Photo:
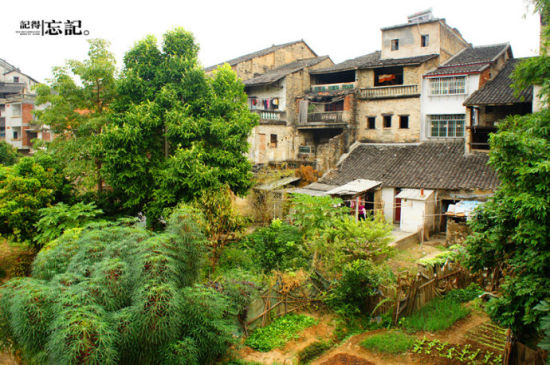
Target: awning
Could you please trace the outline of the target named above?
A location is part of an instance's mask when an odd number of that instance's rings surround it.
[[[329,191],[335,188],[335,185],[331,185],[314,182],[304,187],[300,188],[288,189],[287,192],[294,194],[303,194],[313,196],[323,196],[327,195],[327,191]]]
[[[337,187],[331,190],[327,191],[326,195],[337,195],[342,196],[347,195],[351,195],[353,196],[370,190],[381,185],[382,182],[370,180],[362,179],[357,179],[345,184]]]

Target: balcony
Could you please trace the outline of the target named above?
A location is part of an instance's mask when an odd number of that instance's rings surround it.
[[[260,119],[260,124],[269,124],[286,125],[286,113],[285,111],[273,110],[251,110],[251,111],[256,113],[259,115]]]
[[[415,97],[420,96],[418,85],[397,85],[395,86],[384,86],[369,88],[364,88],[359,90],[359,98],[364,99],[383,99],[392,98],[411,97]]]
[[[341,128],[345,127],[347,123],[345,119],[343,111],[331,111],[329,112],[313,112],[307,113],[307,118],[304,120],[300,120],[298,124],[298,128],[302,129],[335,128]]]
[[[471,127],[470,132],[470,146],[472,150],[476,150],[489,151],[489,135],[497,131],[497,127],[485,127],[478,126],[474,127]]]

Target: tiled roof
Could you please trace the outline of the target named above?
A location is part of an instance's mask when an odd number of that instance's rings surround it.
[[[22,92],[24,88],[24,84],[22,83],[2,83],[4,82],[0,83],[0,95],[15,94],[21,93]]]
[[[372,68],[394,66],[407,66],[418,65],[438,56],[437,54],[433,54],[406,58],[386,59],[381,59],[380,57],[381,51],[375,51],[375,52],[349,60],[343,62],[327,68],[314,70],[309,71],[312,74],[317,74],[338,72],[351,70]]]
[[[310,58],[296,61],[279,67],[275,69],[269,71],[261,75],[248,80],[244,81],[245,86],[256,86],[270,84],[279,80],[290,74],[311,66],[315,65],[325,60],[329,59],[329,56],[322,56],[320,57]]]
[[[509,51],[511,57],[511,50],[508,43],[493,45],[481,46],[470,48],[466,48],[457,54],[435,70],[424,75],[427,76],[433,76],[453,74],[459,74],[478,73],[484,70],[493,61],[504,52]]]
[[[480,89],[474,92],[463,104],[468,106],[475,105],[501,105],[528,102],[532,101],[533,88],[529,87],[521,91],[517,98],[514,94],[514,90],[511,86],[513,82],[510,77],[517,64],[523,59],[511,59],[495,78],[489,81]]]
[[[442,21],[440,20],[445,21],[445,19],[437,18],[431,18],[433,19],[429,19],[422,21],[417,21],[400,24],[391,26],[383,27],[381,29],[382,31],[395,29],[412,26],[416,26],[422,24],[432,23]]]
[[[7,70],[7,71],[11,71],[17,69],[15,66],[0,58],[0,67],[1,67]]]
[[[250,60],[256,57],[260,57],[276,51],[283,48],[302,42],[306,43],[302,40],[298,40],[292,42],[276,45],[254,52],[245,55],[214,65],[205,68],[205,72],[209,72],[215,70],[219,66],[227,63],[232,66],[236,65],[236,64]],[[311,50],[314,55],[316,53],[312,50]],[[309,48],[309,46],[305,45]]]
[[[320,182],[333,185],[341,185],[357,179],[366,179],[380,181],[386,186],[394,187],[456,190],[467,189],[495,189],[499,183],[495,171],[487,165],[488,155],[483,153],[477,153],[468,155],[464,155],[464,142],[447,143],[437,142],[427,142],[416,144],[360,144],[353,149],[337,168],[326,174]]]

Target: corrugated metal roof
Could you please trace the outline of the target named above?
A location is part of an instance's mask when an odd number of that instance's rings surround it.
[[[374,188],[381,185],[383,183],[379,181],[368,180],[364,179],[357,179],[337,187],[333,189],[326,192],[327,195],[354,195],[365,192]]]
[[[259,190],[269,191],[274,190],[280,188],[284,186],[300,180],[301,179],[300,177],[290,176],[291,177],[286,177],[276,181],[269,183],[264,184],[256,187],[255,188]]]
[[[434,190],[424,189],[403,189],[397,196],[396,194],[396,198],[414,200],[425,200],[429,198],[434,192]]]

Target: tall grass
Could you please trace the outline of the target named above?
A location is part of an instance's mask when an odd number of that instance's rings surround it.
[[[383,353],[398,354],[408,351],[413,345],[415,341],[414,337],[405,334],[401,332],[392,331],[373,335],[366,338],[360,343],[361,346],[369,350]]]
[[[444,298],[435,298],[415,313],[401,320],[402,327],[409,331],[438,331],[447,329],[452,326],[455,322],[467,316],[471,311],[467,308],[462,306],[458,301]]]

